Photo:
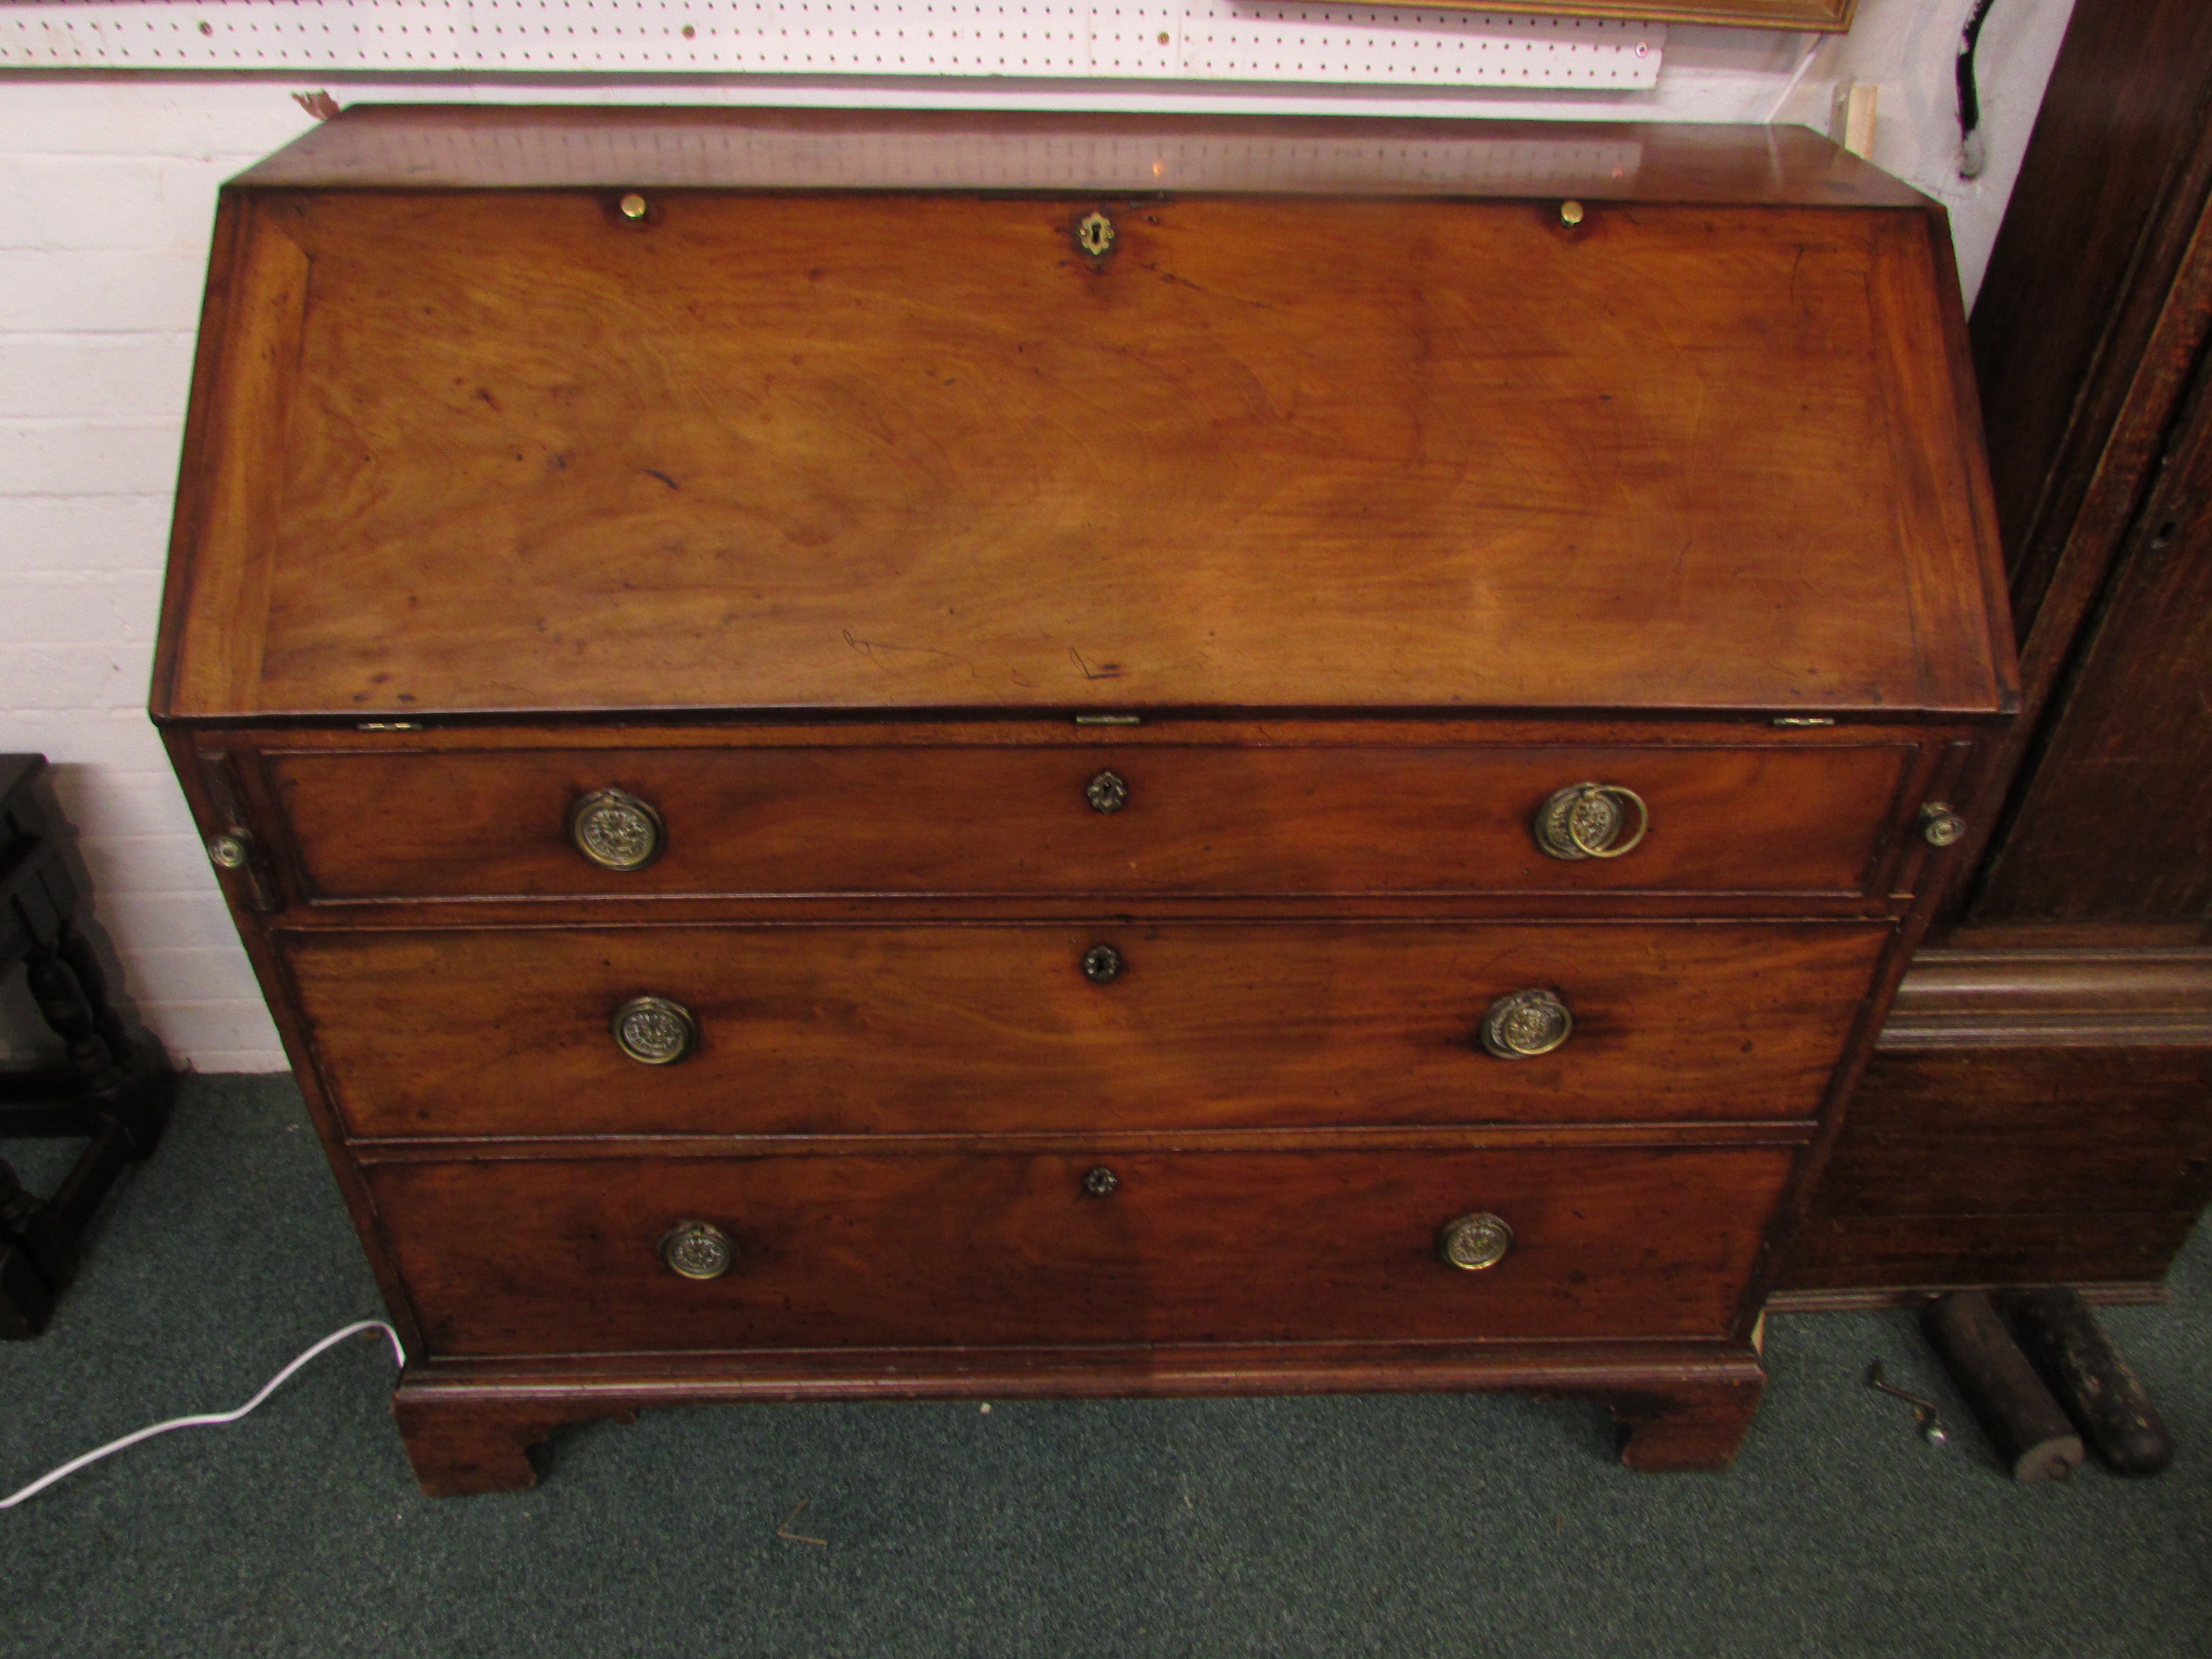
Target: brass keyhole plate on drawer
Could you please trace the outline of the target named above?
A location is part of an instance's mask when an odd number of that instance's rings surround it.
[[[1115,235],[1114,226],[1104,214],[1094,211],[1079,221],[1075,230],[1075,239],[1079,250],[1094,258],[1102,257],[1112,248]]]

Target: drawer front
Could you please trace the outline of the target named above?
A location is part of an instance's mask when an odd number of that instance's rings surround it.
[[[289,936],[287,957],[326,1085],[354,1136],[936,1133],[1452,1123],[1806,1119],[1815,1115],[1889,929],[1874,924],[1574,924],[1548,925],[1102,923],[1097,925],[792,926],[303,933]],[[1562,998],[1573,1023],[1565,1042],[1551,1053],[1506,1060],[1486,1051],[1478,1035],[1495,1000],[1533,988]],[[696,1023],[696,1047],[677,1063],[643,1063],[624,1054],[611,1028],[617,1010],[642,995],[678,1004]],[[1119,970],[1101,984],[1086,973],[1103,945]]]
[[[1782,1149],[1623,1149],[1593,1151],[1013,1155],[400,1163],[368,1170],[373,1200],[434,1352],[452,1355],[866,1346],[1714,1336],[1727,1334],[1791,1163]],[[1503,1261],[1479,1272],[1447,1266],[1437,1251],[1446,1224],[1474,1212],[1501,1218],[1513,1241]],[[730,1241],[731,1267],[711,1280],[678,1277],[659,1257],[663,1237],[688,1222],[708,1222]]]
[[[310,896],[328,900],[501,896],[1244,894],[1706,891],[1857,893],[1866,889],[1914,748],[1903,744],[1787,748],[1354,747],[829,747],[270,755],[270,763]],[[1649,807],[1649,833],[1625,856],[1561,860],[1540,851],[1531,823],[1553,792],[1586,781],[1621,786]],[[649,803],[663,824],[662,851],[642,868],[617,872],[595,865],[572,840],[571,809],[609,787]],[[1635,815],[1621,809],[1622,842]]]

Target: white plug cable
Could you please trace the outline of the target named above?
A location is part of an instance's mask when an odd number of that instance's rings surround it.
[[[0,1510],[10,1509],[78,1471],[115,1453],[156,1436],[181,1428],[222,1425],[238,1421],[257,1407],[302,1367],[347,1338],[370,1329],[382,1330],[390,1340],[396,1363],[404,1369],[406,1356],[395,1328],[381,1320],[364,1320],[350,1324],[326,1336],[290,1362],[246,1402],[232,1412],[183,1417],[153,1425],[89,1451],[54,1469],[0,1501]]]

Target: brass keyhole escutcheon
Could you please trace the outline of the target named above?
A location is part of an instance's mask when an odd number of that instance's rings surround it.
[[[1089,781],[1085,793],[1089,804],[1095,811],[1109,815],[1122,810],[1129,798],[1129,786],[1120,775],[1110,770],[1102,770]]]
[[[1082,957],[1081,966],[1085,975],[1095,984],[1104,985],[1116,979],[1123,970],[1125,962],[1119,951],[1110,945],[1101,944],[1090,948]]]
[[[1445,1224],[1438,1237],[1438,1257],[1450,1267],[1468,1271],[1481,1271],[1496,1266],[1508,1255],[1515,1241],[1511,1228],[1502,1218],[1492,1212],[1476,1212],[1459,1217]]]
[[[697,1046],[699,1030],[695,1016],[683,1005],[659,996],[645,995],[633,998],[617,1009],[610,1024],[615,1041],[623,1054],[638,1063],[657,1066],[675,1064],[687,1058]]]
[[[1102,257],[1110,250],[1116,235],[1112,222],[1103,213],[1094,211],[1081,220],[1075,228],[1075,240],[1081,251],[1094,258]]]
[[[1577,783],[1554,792],[1538,809],[1531,828],[1539,846],[1547,855],[1570,861],[1589,859],[1609,860],[1622,857],[1639,845],[1650,828],[1650,811],[1640,796],[1622,786],[1591,782]]]
[[[1945,802],[1929,801],[1922,807],[1920,817],[1921,832],[1925,841],[1934,848],[1943,848],[1954,845],[1965,836],[1967,828],[1966,820]]]
[[[1097,1198],[1105,1198],[1117,1190],[1119,1184],[1118,1177],[1111,1169],[1102,1165],[1093,1167],[1086,1172],[1083,1179],[1083,1187],[1086,1194]]]
[[[625,873],[641,870],[659,858],[665,847],[665,830],[659,812],[645,799],[618,788],[607,787],[584,795],[570,810],[568,830],[572,842],[586,858],[604,869]]]
[[[1480,1039],[1485,1049],[1495,1057],[1509,1060],[1541,1055],[1560,1048],[1571,1034],[1573,1024],[1571,1012],[1556,994],[1547,989],[1531,988],[1498,998],[1489,1006],[1480,1029]]]
[[[660,1239],[657,1250],[665,1266],[681,1277],[696,1280],[711,1280],[728,1272],[734,1261],[734,1244],[728,1234],[708,1222],[683,1220]]]

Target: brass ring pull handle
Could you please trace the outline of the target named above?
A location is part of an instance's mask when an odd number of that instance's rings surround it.
[[[630,999],[615,1011],[610,1024],[615,1042],[626,1056],[642,1064],[659,1066],[678,1063],[689,1056],[697,1046],[700,1029],[693,1014],[684,1006],[665,998],[647,995]]]
[[[596,866],[617,872],[634,872],[653,863],[665,849],[665,832],[660,815],[647,801],[618,788],[605,787],[585,795],[571,807],[568,824],[569,837],[579,851]]]
[[[1437,1238],[1438,1258],[1452,1267],[1472,1272],[1489,1269],[1504,1260],[1515,1243],[1511,1228],[1502,1218],[1492,1212],[1475,1212],[1459,1217],[1443,1225]]]
[[[1117,812],[1126,805],[1129,796],[1128,785],[1120,775],[1109,769],[1099,771],[1088,783],[1085,793],[1089,805],[1097,812],[1109,815]]]
[[[710,1280],[724,1275],[733,1264],[735,1255],[734,1243],[724,1231],[704,1221],[682,1220],[659,1240],[658,1252],[665,1267],[679,1276],[694,1280]]]
[[[1588,781],[1571,785],[1553,793],[1537,811],[1532,828],[1540,848],[1550,856],[1565,860],[1617,859],[1633,850],[1645,836],[1650,824],[1648,806],[1638,794],[1622,786]]]
[[[1573,1030],[1572,1015],[1565,1005],[1553,991],[1532,988],[1500,997],[1489,1006],[1480,1028],[1480,1039],[1485,1049],[1495,1057],[1509,1060],[1537,1056],[1552,1052],[1565,1043]]]

